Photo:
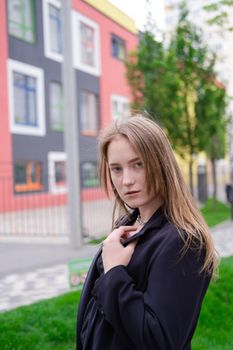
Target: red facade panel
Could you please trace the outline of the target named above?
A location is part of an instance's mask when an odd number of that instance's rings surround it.
[[[11,140],[11,136],[9,128],[9,122],[8,99],[8,95],[7,72],[8,46],[7,41],[7,26],[5,13],[6,13],[6,1],[0,1],[0,12],[1,16],[0,27],[0,45],[1,49],[0,62],[0,78],[1,76],[0,83],[0,141],[1,139],[0,148],[0,164],[4,164],[5,166],[11,164],[12,158]],[[3,170],[1,168],[1,175]]]
[[[7,26],[5,13],[6,13],[6,1],[0,1],[0,14],[1,18],[0,25],[0,45],[1,49],[0,60],[0,117],[0,198],[3,198],[3,191],[10,191],[12,197],[12,184],[8,183],[7,189],[4,185],[4,178],[12,178],[12,145],[11,136],[9,128],[9,122],[8,99],[7,69],[8,48],[7,39]],[[0,201],[0,211],[3,210],[2,206],[4,202]]]
[[[138,37],[134,34],[115,22],[110,18],[100,12],[83,1],[77,0],[73,0],[73,9],[94,21],[99,25],[100,31],[100,60],[101,64],[100,87],[101,120],[101,124],[103,128],[111,119],[111,95],[114,94],[125,96],[130,98],[130,92],[125,75],[126,72],[124,62],[112,57],[111,50],[111,35],[113,34],[122,39],[123,39],[126,45],[126,52],[128,53],[132,50],[136,49],[138,42]]]

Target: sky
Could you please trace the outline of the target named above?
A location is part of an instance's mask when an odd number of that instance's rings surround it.
[[[108,0],[129,16],[135,20],[136,25],[138,29],[143,30],[146,18],[146,0]],[[151,5],[151,9],[153,20],[154,18],[159,29],[164,29],[164,0],[150,0]]]

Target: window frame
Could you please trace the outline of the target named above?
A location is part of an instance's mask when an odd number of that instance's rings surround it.
[[[126,60],[127,53],[126,46],[126,41],[120,37],[113,33],[111,33],[111,57],[120,61],[123,62]],[[113,39],[114,39],[119,43],[123,44],[124,50],[124,57],[122,58],[118,56],[114,55],[113,54]]]
[[[43,177],[42,170],[43,166],[42,161],[34,160],[16,160],[14,163],[14,189],[15,193],[20,193],[37,192],[41,192],[44,188],[42,179]],[[26,164],[26,183],[20,184],[16,184],[15,167],[17,162],[25,162]],[[36,181],[34,182],[30,176],[29,171],[30,173],[30,169],[29,169],[32,164],[32,163],[36,163],[35,166],[39,166],[40,168],[40,174],[36,174],[36,179],[41,181]],[[38,169],[36,169],[36,172],[38,172]]]
[[[48,176],[49,192],[50,192],[54,194],[58,194],[67,193],[67,184],[64,184],[64,186],[58,186],[56,185],[55,170],[55,163],[61,161],[67,162],[67,156],[65,152],[49,152],[48,155]]]
[[[58,81],[53,80],[49,82],[49,118],[50,130],[57,132],[64,132],[64,107],[63,88],[62,83]],[[52,84],[56,84],[60,86],[61,90],[61,97],[59,105],[58,103],[57,105],[61,113],[60,127],[56,128],[57,127],[53,127],[51,115],[51,106],[52,108],[51,101],[51,86]]]
[[[111,97],[111,112],[112,120],[116,120],[120,117],[119,116],[115,116],[114,114],[114,110],[113,105],[114,101],[118,101],[117,102],[122,104],[124,103],[128,103],[129,107],[129,116],[130,114],[130,98],[126,96],[114,94],[112,94]]]
[[[100,76],[101,72],[100,63],[100,36],[99,25],[95,22],[79,13],[72,11],[72,28],[73,60],[74,68],[81,70],[85,72],[96,76]],[[80,44],[81,42],[80,23],[81,22],[93,28],[94,30],[94,45],[95,49],[94,56],[94,66],[91,66],[82,62],[81,59],[81,49]]]
[[[10,125],[10,129],[12,133],[19,134],[39,136],[44,136],[46,132],[45,121],[45,113],[44,84],[44,71],[40,68],[17,61],[8,59],[8,91],[9,95]],[[29,76],[36,78],[36,104],[38,120],[38,126],[34,126],[20,125],[16,123],[15,118],[14,93],[14,71],[24,75]]]
[[[96,93],[92,91],[86,89],[82,89],[80,93],[80,131],[81,135],[88,136],[97,136],[99,131],[100,121],[100,116],[98,104],[99,100],[99,95]],[[92,95],[95,97],[96,116],[96,123],[97,127],[96,130],[87,129],[83,130],[82,127],[82,94],[84,94],[84,93]]]
[[[95,161],[85,161],[81,163],[81,186],[82,190],[84,190],[95,189],[100,187],[99,181],[98,174],[98,163]],[[98,184],[94,186],[84,186],[85,180],[84,181],[83,170],[83,166],[85,166],[85,164],[92,164],[96,166],[96,171],[97,175],[95,180],[97,180],[98,182]]]
[[[63,54],[61,53],[55,52],[51,50],[50,33],[50,29],[49,10],[49,5],[51,5],[59,9],[61,9],[61,1],[57,0],[43,0],[43,22],[44,42],[44,53],[47,58],[54,60],[58,62],[62,62],[63,60]],[[62,38],[60,38],[61,40],[61,46],[62,44]],[[61,25],[62,27],[62,22]]]
[[[16,34],[10,33],[10,27],[9,22],[14,22],[9,20],[8,11],[8,1],[7,4],[7,23],[8,33],[9,35],[25,42],[30,44],[34,44],[36,41],[36,24],[35,5],[35,1],[33,0],[29,0],[30,6],[30,12],[31,26],[27,28],[30,28],[33,35],[33,39],[32,40],[28,40],[24,37],[15,35]],[[20,28],[21,27],[23,23],[18,24],[18,28]],[[22,3],[23,0],[18,0]],[[24,30],[27,27],[23,26]]]

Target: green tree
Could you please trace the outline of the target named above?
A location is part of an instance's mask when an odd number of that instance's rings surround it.
[[[127,71],[127,78],[132,91],[133,100],[132,109],[136,111],[140,109],[146,109],[151,114],[155,114],[159,120],[160,111],[163,105],[162,99],[163,95],[162,83],[165,70],[164,63],[164,49],[162,43],[155,40],[153,36],[150,32],[146,31],[143,35],[140,41],[139,47],[137,52],[132,52],[129,57],[126,63]],[[161,86],[161,90],[157,88]]]
[[[168,51],[170,57],[175,57],[177,62],[174,66],[177,71],[178,79],[178,83],[174,92],[173,90],[173,95],[178,106],[176,116],[175,114],[177,129],[179,129],[178,135],[176,135],[176,130],[171,130],[170,134],[173,139],[173,143],[175,148],[179,154],[188,160],[189,164],[189,178],[190,188],[193,194],[193,156],[199,152],[199,133],[198,120],[205,117],[201,115],[197,116],[195,108],[195,102],[197,98],[196,93],[196,89],[205,75],[210,66],[211,58],[206,45],[202,42],[202,34],[201,30],[188,20],[188,11],[185,3],[182,3],[180,10],[180,15],[175,34],[171,41]]]
[[[156,41],[150,32],[144,33],[141,40],[137,51],[132,54],[127,62],[127,77],[134,99],[133,108],[145,110],[158,121],[167,133],[171,141],[173,147],[180,156],[189,162],[189,182],[191,191],[193,192],[193,155],[198,153],[204,146],[201,141],[203,129],[198,126],[205,124],[207,128],[211,125],[204,119],[210,117],[206,113],[202,113],[202,109],[197,107],[202,105],[196,100],[203,97],[200,93],[200,87],[204,80],[213,74],[213,67],[212,58],[202,40],[202,32],[192,24],[188,19],[188,11],[184,3],[182,5],[178,25],[168,47],[165,49],[162,43]],[[214,98],[211,102],[215,103]]]
[[[195,107],[198,125],[199,143],[199,149],[205,151],[211,163],[212,174],[213,190],[212,196],[214,205],[216,204],[217,196],[216,164],[216,160],[223,158],[225,154],[225,140],[227,119],[225,115],[226,105],[226,96],[225,87],[212,76],[205,76],[197,88],[197,97]]]
[[[217,0],[205,6],[204,7],[205,10],[213,14],[211,18],[208,21],[209,24],[214,25],[212,24],[218,25],[223,28],[230,31],[233,31],[233,25],[231,20],[232,20],[229,15],[229,11],[233,6],[233,0]]]

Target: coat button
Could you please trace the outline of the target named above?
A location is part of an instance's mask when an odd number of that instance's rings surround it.
[[[95,300],[97,300],[97,295],[94,291],[92,294],[92,295]]]

